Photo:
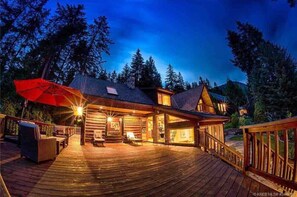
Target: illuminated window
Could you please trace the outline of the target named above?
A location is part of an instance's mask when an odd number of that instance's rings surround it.
[[[224,103],[218,103],[218,107],[219,111],[224,112],[226,112],[226,104]]]
[[[194,129],[192,128],[186,128],[184,129],[174,129],[170,130],[170,142],[173,143],[185,143],[194,144]]]
[[[111,87],[106,87],[107,91],[108,94],[117,95],[118,95],[117,90],[115,88]]]
[[[158,94],[158,104],[169,106],[171,106],[171,102],[170,95],[159,93]]]
[[[200,99],[198,104],[197,107],[197,111],[198,111],[202,112],[203,110],[203,103],[202,99]]]

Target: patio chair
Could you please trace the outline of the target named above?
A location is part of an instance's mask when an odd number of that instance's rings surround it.
[[[20,122],[22,123],[19,123],[19,130],[21,143],[20,145],[21,153],[21,157],[24,156],[28,158],[37,163],[48,160],[54,160],[56,157],[56,139],[54,138],[41,138],[39,127],[38,125],[24,122]]]
[[[103,139],[102,135],[102,131],[100,130],[94,130],[93,142],[93,146],[94,145],[98,146],[98,143],[102,145],[103,147],[104,145],[105,139]]]
[[[126,136],[127,140],[126,138],[127,142],[136,143],[140,143],[138,142],[142,143],[142,139],[140,138],[136,138],[133,132],[126,132]]]

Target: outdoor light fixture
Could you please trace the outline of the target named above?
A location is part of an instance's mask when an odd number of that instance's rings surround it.
[[[78,106],[74,106],[76,107],[73,107],[75,117],[76,116],[82,116],[83,114],[83,107]]]
[[[108,117],[107,120],[109,122],[113,121],[112,120],[112,117]]]

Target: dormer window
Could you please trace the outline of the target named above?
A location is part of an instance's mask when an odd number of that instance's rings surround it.
[[[171,99],[170,95],[158,92],[158,104],[162,105],[171,106]]]
[[[108,95],[109,94],[114,95],[118,95],[117,90],[115,88],[111,87],[106,87]]]

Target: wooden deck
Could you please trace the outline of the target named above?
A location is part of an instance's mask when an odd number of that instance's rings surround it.
[[[1,172],[8,189],[12,196],[83,196],[87,195],[96,196],[238,196],[242,197],[265,192],[275,193],[275,191],[243,175],[230,166],[219,159],[205,153],[198,148],[190,147],[169,146],[144,143],[143,146],[133,146],[126,144],[105,144],[106,147],[93,147],[90,143],[83,146],[79,146],[79,136],[75,135],[70,138],[70,143],[68,147],[62,151],[55,161],[44,162],[38,165],[24,158],[20,158],[19,151],[16,145],[8,142],[1,142]]]

